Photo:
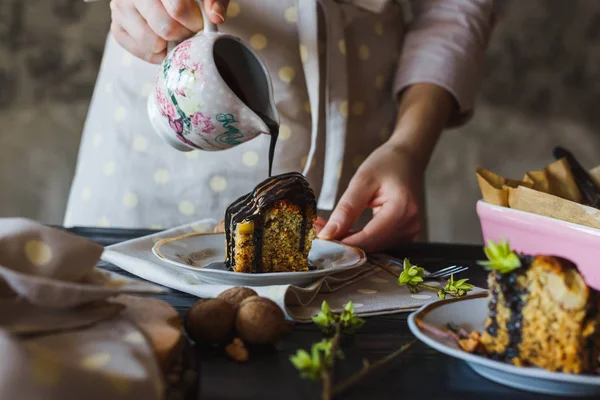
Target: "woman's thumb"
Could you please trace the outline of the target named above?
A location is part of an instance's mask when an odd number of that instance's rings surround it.
[[[208,15],[211,21],[216,24],[220,24],[225,22],[226,12],[229,4],[229,0],[205,0],[205,11]]]

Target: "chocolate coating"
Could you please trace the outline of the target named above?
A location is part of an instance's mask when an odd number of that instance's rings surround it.
[[[257,186],[252,192],[239,198],[228,207],[225,214],[225,230],[227,246],[227,255],[226,264],[232,270],[235,265],[235,239],[233,234],[237,224],[250,221],[254,222],[253,241],[254,249],[253,272],[262,273],[262,250],[265,213],[274,206],[277,201],[284,200],[299,207],[303,216],[301,230],[300,251],[304,251],[305,242],[307,231],[307,222],[306,209],[310,208],[316,212],[316,199],[313,191],[302,174],[295,172],[291,172],[268,178]]]

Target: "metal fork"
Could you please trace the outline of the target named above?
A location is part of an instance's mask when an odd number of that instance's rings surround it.
[[[386,256],[379,254],[373,254],[369,256],[369,260],[379,267],[383,269],[387,272],[395,276],[395,277],[399,277],[400,274],[391,268],[387,265],[382,262],[384,261],[388,261],[399,266],[403,267],[403,261],[398,260],[392,257]],[[470,267],[455,265],[453,265],[428,274],[423,277],[423,279],[428,280],[434,280],[446,278],[454,274],[466,271]]]

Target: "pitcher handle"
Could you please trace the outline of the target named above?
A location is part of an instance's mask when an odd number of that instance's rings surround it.
[[[205,11],[204,4],[204,0],[196,0],[200,8],[203,19],[203,30],[197,33],[203,32],[210,33],[217,33],[218,29],[217,25],[212,22],[209,17],[207,12]],[[170,53],[173,48],[177,46],[181,42],[172,41],[167,42],[167,53]]]
[[[199,4],[203,18],[204,26],[203,31],[206,32],[210,33],[214,33],[218,32],[218,28],[216,24],[215,24],[210,20],[208,15],[205,10],[204,5],[204,0],[197,0],[198,5]]]

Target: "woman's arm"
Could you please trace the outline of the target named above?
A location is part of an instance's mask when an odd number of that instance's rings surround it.
[[[393,96],[398,96],[411,86],[418,83],[430,83],[446,90],[454,99],[457,105],[455,112],[450,116],[449,125],[455,125],[465,122],[472,114],[476,95],[483,73],[485,51],[494,25],[494,0],[412,0],[412,17],[406,33],[395,77]]]
[[[434,84],[426,83],[420,83],[408,87],[401,95],[395,128],[390,139],[383,145],[410,152],[413,156],[413,161],[417,163],[419,168],[425,171],[441,132],[448,123],[450,116],[456,113],[457,105],[451,94],[446,90]]]
[[[395,129],[390,139],[371,154],[359,168],[319,235],[326,239],[342,239],[345,243],[360,247],[367,251],[375,251],[387,248],[400,241],[413,239],[420,229],[419,214],[420,197],[424,172],[440,134],[446,126],[462,123],[472,114],[475,96],[482,75],[484,54],[493,24],[493,0],[488,0],[414,0],[413,18],[406,35],[395,80],[394,94],[399,100],[399,107]],[[355,222],[366,208],[373,208],[373,218],[360,232],[350,233]]]
[[[389,140],[372,153],[359,168],[350,183],[324,227],[322,220],[317,221],[316,228],[322,228],[319,233],[319,237],[325,239],[343,239],[344,243],[360,247],[366,251],[376,251],[384,249],[400,241],[412,240],[421,229],[419,214],[420,197],[424,172],[429,161],[441,132],[456,108],[456,104],[452,96],[447,90],[430,83],[420,83],[409,87],[401,94],[396,126]],[[373,208],[374,218],[360,231],[350,234],[350,230],[365,208]]]

